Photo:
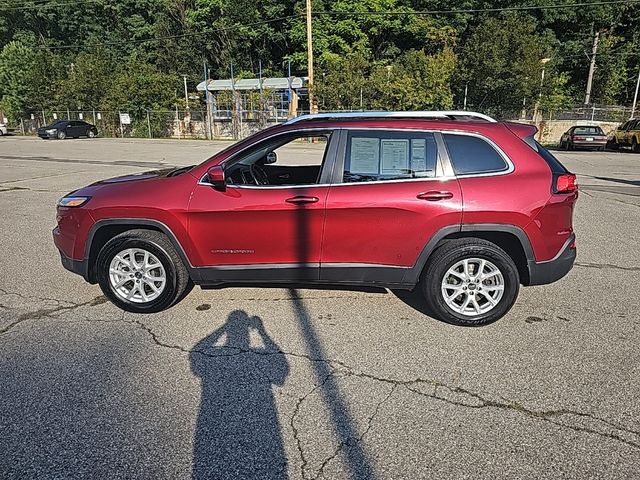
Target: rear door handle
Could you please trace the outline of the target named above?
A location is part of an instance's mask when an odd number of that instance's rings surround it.
[[[288,203],[295,204],[302,204],[315,203],[319,201],[320,200],[316,197],[308,196],[297,196],[286,199],[287,204]]]
[[[437,201],[446,199],[450,199],[453,197],[453,193],[448,191],[429,191],[420,193],[416,196],[418,199],[430,201]]]

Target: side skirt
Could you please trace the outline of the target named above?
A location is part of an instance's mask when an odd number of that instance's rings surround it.
[[[196,268],[199,280],[194,282],[204,288],[220,288],[230,286],[285,286],[298,285],[330,287],[348,287],[412,289],[416,284],[403,281],[407,267],[354,264],[328,264],[321,266],[317,264],[289,264],[279,265],[234,265]]]

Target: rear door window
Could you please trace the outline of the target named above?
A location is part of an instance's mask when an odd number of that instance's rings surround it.
[[[442,134],[453,166],[454,172],[458,175],[481,174],[494,173],[508,170],[508,165],[502,155],[487,141],[477,136],[454,134],[446,134]]]
[[[348,136],[343,176],[343,182],[347,183],[358,182],[383,181],[418,178],[430,178],[435,176],[438,154],[434,134],[426,132],[365,131],[351,131]]]

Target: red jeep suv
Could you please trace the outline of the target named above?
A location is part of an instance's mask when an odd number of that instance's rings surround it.
[[[376,287],[416,291],[424,296],[431,316],[459,325],[483,325],[499,319],[512,307],[521,285],[541,285],[561,279],[572,267],[577,252],[571,218],[577,197],[576,177],[534,139],[535,126],[500,122],[480,114],[463,111],[437,112],[369,112],[306,115],[266,129],[231,146],[197,166],[144,173],[108,179],[73,192],[60,200],[53,237],[65,267],[93,284],[98,283],[106,296],[121,309],[141,313],[157,312],[178,303],[195,284],[207,289],[228,286],[341,286],[345,288]]]

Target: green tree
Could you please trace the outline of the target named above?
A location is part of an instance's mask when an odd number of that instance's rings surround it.
[[[48,107],[52,100],[57,78],[56,69],[59,65],[57,57],[47,55],[42,51],[31,48],[18,41],[13,41],[4,46],[0,54],[0,108],[5,111],[12,120],[16,120],[20,116],[32,111],[40,110]]]
[[[491,114],[500,116],[513,114],[521,109],[524,98],[534,102],[539,91],[542,68],[541,60],[549,56],[549,47],[544,44],[542,37],[535,33],[536,25],[531,17],[518,14],[510,14],[503,20],[495,18],[487,18],[476,27],[466,41],[461,52],[462,61],[460,71],[456,79],[459,91],[468,85],[468,104],[470,108],[484,110]],[[548,68],[546,72],[549,78],[553,73]]]

